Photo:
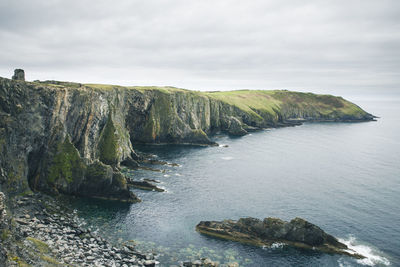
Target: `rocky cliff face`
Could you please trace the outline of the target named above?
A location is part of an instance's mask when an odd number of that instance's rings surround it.
[[[83,196],[99,197],[134,202],[138,200],[129,190],[125,177],[118,171],[121,165],[132,167],[137,166],[138,157],[133,148],[134,143],[167,143],[213,145],[209,135],[220,131],[235,135],[244,135],[249,131],[261,128],[291,125],[304,121],[357,121],[372,120],[373,116],[367,113],[355,105],[339,97],[325,96],[284,91],[244,91],[203,93],[167,87],[162,88],[150,87],[126,87],[103,85],[86,85],[74,83],[50,81],[44,82],[29,82],[0,78],[0,181],[8,191],[21,192],[32,189],[55,194],[62,193]]]

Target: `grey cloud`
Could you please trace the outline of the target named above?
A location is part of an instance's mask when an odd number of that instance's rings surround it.
[[[342,1],[267,1],[205,0],[199,1],[165,0],[134,1],[130,0],[108,1],[73,0],[69,1],[53,0],[44,1],[24,0],[4,0],[0,4],[0,76],[9,76],[14,67],[26,68],[28,78],[72,80],[87,82],[166,84],[198,89],[273,88],[302,88],[373,87],[378,88],[383,86],[396,88],[399,84],[400,54],[400,2],[395,0],[369,1],[356,0]]]

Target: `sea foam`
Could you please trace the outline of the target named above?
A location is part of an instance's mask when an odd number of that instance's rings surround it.
[[[390,261],[385,257],[384,257],[380,251],[372,247],[365,244],[360,244],[362,243],[358,242],[354,236],[349,236],[349,238],[347,239],[339,239],[339,241],[347,245],[349,249],[351,249],[350,253],[356,253],[361,255],[365,257],[364,259],[359,259],[358,258],[357,263],[364,265],[370,266],[374,266],[377,264],[381,266],[384,265],[384,266],[388,266],[390,265]]]

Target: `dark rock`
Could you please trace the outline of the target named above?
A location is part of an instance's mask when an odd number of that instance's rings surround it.
[[[350,253],[348,248],[345,244],[341,243],[334,237],[326,233],[319,227],[301,218],[296,218],[288,222],[275,218],[266,218],[262,221],[255,218],[242,218],[237,221],[227,220],[221,222],[211,221],[202,221],[196,226],[196,230],[203,234],[254,245],[259,246],[269,246],[276,242],[282,243],[299,248],[314,249],[324,252],[338,254],[343,254],[358,258],[364,258],[363,256],[355,253]]]
[[[144,158],[140,161],[147,164],[156,165],[166,165],[176,167],[180,165],[175,163],[170,163],[166,161],[157,160],[155,159]]]
[[[14,71],[14,75],[12,76],[12,80],[26,81],[25,80],[25,74],[23,69],[15,69]]]
[[[166,191],[164,189],[160,188],[153,184],[147,181],[137,181],[129,179],[128,180],[128,184],[132,187],[145,190],[162,192]]]
[[[143,181],[156,183],[160,183],[160,181],[153,179],[144,178]]]
[[[126,159],[121,162],[121,165],[125,166],[129,168],[135,168],[139,166],[138,162],[135,160],[129,157],[126,158]]]
[[[242,136],[247,134],[248,133],[244,128],[243,130],[242,124],[237,118],[232,116],[232,117],[229,118],[228,123],[228,128],[227,130],[230,135],[238,136]]]
[[[248,132],[255,132],[261,130],[261,128],[259,127],[255,127],[244,124],[242,127],[244,127],[242,128]]]

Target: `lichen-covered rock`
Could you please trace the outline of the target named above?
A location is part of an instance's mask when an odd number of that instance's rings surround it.
[[[107,121],[102,131],[99,142],[98,147],[99,153],[99,157],[100,161],[106,164],[111,165],[116,165],[119,163],[118,150],[118,140],[116,136],[116,130],[111,116],[111,112],[110,110]]]
[[[227,130],[230,135],[238,136],[242,136],[247,134],[248,133],[244,128],[243,130],[242,123],[235,117],[231,117],[227,120],[229,126],[227,126]]]
[[[326,233],[319,227],[301,218],[296,218],[288,222],[275,218],[266,218],[262,221],[255,218],[242,218],[237,221],[227,220],[221,222],[213,221],[202,221],[196,226],[196,230],[200,233],[225,239],[258,246],[270,246],[274,243],[281,243],[300,248],[311,249],[318,250],[322,252],[348,255],[357,258],[363,258],[363,256],[351,251],[345,244],[341,243],[334,237]]]
[[[83,160],[80,156],[78,151],[67,136],[63,142],[60,142],[55,146],[56,150],[54,154],[53,153],[49,155],[49,160],[43,164],[42,168],[43,170],[47,168],[48,172],[47,173],[43,172],[37,175],[32,184],[34,189],[40,188],[49,190],[54,193],[62,192],[65,193],[76,192],[84,179],[87,167]]]
[[[141,200],[135,196],[128,188],[126,178],[118,171],[114,171],[111,166],[102,163],[98,161],[96,161],[89,165],[86,172],[84,181],[77,193],[79,195],[114,200],[118,200],[126,202],[135,203]]]

